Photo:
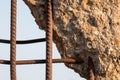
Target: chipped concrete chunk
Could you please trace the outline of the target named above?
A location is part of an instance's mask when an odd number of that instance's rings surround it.
[[[53,31],[54,41],[62,58],[73,58],[78,60],[82,60],[85,62],[82,64],[71,64],[71,67],[69,64],[65,64],[70,68],[76,70],[74,71],[81,75],[79,76],[86,78],[86,80],[88,76],[87,74],[88,62],[88,57],[91,57],[93,60],[93,62],[95,70],[95,79],[98,80],[120,80],[120,0],[53,0],[53,21],[54,19]],[[35,18],[35,20],[41,30],[46,30],[46,6],[45,1],[47,0],[24,0],[24,1],[28,6],[30,9],[32,14]]]

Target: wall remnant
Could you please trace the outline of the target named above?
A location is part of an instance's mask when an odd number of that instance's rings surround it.
[[[73,58],[78,60],[82,60],[85,62],[82,64],[67,64],[65,65],[75,70],[75,72],[79,73],[81,77],[88,78],[87,72],[88,64],[88,57],[92,58],[93,61],[95,78],[97,80],[120,80],[120,30],[120,0],[53,0],[53,35],[54,43],[55,43],[62,58]],[[24,0],[24,1],[28,6],[30,9],[32,14],[35,18],[35,20],[41,30],[46,30],[46,0]]]

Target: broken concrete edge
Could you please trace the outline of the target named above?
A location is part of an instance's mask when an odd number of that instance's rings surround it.
[[[117,28],[119,22],[116,21],[119,21],[116,16],[118,16],[114,13],[117,13],[118,0],[108,1],[95,1],[89,0],[87,3],[83,1],[77,0],[73,1],[73,2],[68,0],[64,1],[60,0],[62,1],[54,1],[54,25],[53,30],[54,36],[53,34],[54,41],[62,58],[67,58],[69,57],[77,59],[83,59],[84,63],[80,65],[76,64],[72,64],[66,65],[69,67],[73,69],[83,77],[86,78],[88,77],[87,72],[88,57],[92,57],[95,68],[95,74],[96,80],[105,80],[114,79],[119,80],[120,73],[119,69],[120,61],[119,56],[120,58],[120,51],[119,49],[120,41],[118,37],[119,31],[119,27]],[[31,10],[32,14],[35,18],[36,23],[38,24],[40,29],[45,30],[46,30],[45,25],[45,20],[44,20],[46,16],[42,13],[40,12],[45,12],[45,1],[39,0],[40,1],[34,0],[25,0],[28,4],[28,5]],[[110,15],[110,10],[113,11]],[[116,69],[114,68],[116,65]],[[116,75],[113,74],[117,73],[116,74]],[[108,4],[106,5],[103,4]],[[115,76],[114,78],[112,77]]]

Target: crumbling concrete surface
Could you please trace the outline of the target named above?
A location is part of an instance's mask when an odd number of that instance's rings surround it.
[[[53,22],[54,20],[53,27],[53,35],[54,41],[60,53],[62,58],[73,58],[78,60],[82,60],[85,62],[81,64],[65,64],[69,67],[75,70],[75,72],[79,73],[81,77],[83,77],[87,79],[88,75],[87,76],[88,61],[88,57],[91,57],[93,61],[95,74],[95,80],[120,80],[120,0],[52,0],[53,2]],[[46,0],[25,0],[23,1],[27,4],[31,11],[33,16],[35,17],[35,20],[41,30],[46,30]]]

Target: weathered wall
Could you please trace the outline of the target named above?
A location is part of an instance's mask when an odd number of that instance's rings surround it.
[[[54,41],[63,59],[64,58],[70,58],[81,59],[85,62],[82,64],[72,64],[66,65],[73,69],[82,76],[82,77],[87,78],[87,70],[88,64],[87,66],[88,57],[90,56],[93,60],[94,65],[95,69],[95,74],[96,80],[120,80],[120,31],[120,0],[53,0],[53,21],[54,19],[53,31]],[[39,25],[39,28],[45,30],[46,22],[46,15],[45,7],[46,9],[45,0],[24,0],[31,10],[32,14],[35,18],[36,23]]]

